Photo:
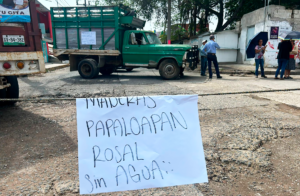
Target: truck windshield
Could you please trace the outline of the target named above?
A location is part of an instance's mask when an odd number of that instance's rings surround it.
[[[148,39],[150,44],[163,44],[161,42],[156,35],[157,34],[147,33],[146,32],[147,39]]]

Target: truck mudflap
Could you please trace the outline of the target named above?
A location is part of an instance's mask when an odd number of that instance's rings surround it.
[[[193,45],[191,49],[187,51],[186,60],[186,62],[189,66],[191,70],[193,70],[197,68],[197,65],[199,61],[199,52],[198,45]]]
[[[44,61],[43,52],[41,51],[37,51],[35,52],[0,52],[0,76],[24,75],[40,73],[44,73],[45,71],[45,65]],[[18,66],[18,62],[19,63],[23,64],[23,66]]]

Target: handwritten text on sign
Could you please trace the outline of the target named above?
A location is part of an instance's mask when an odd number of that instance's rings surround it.
[[[85,194],[131,190],[206,182],[208,181],[202,143],[198,113],[197,103],[198,99],[197,95],[187,96],[155,96],[87,99],[77,99],[77,113],[78,137],[80,193]]]
[[[81,34],[81,44],[84,45],[96,45],[96,32],[94,31],[82,31]]]

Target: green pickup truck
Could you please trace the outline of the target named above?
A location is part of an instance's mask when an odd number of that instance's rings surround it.
[[[126,69],[128,72],[135,68],[142,67],[150,69],[158,69],[162,78],[167,79],[175,79],[182,75],[186,65],[195,68],[198,62],[199,58],[198,46],[180,45],[170,45],[162,44],[156,35],[152,31],[136,30],[143,29],[145,25],[145,21],[138,19],[134,11],[128,7],[123,5],[118,6],[84,7],[59,7],[51,8],[51,14],[53,35],[53,53],[61,60],[70,60],[70,71],[78,71],[82,78],[90,79],[95,77],[100,73],[103,75],[110,75],[117,69]]]

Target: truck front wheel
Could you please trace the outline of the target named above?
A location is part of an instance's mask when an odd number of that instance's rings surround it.
[[[161,77],[168,80],[176,79],[179,75],[180,73],[180,69],[175,61],[171,59],[167,59],[162,61],[159,67],[159,72]]]
[[[95,77],[99,74],[99,68],[97,66],[97,62],[93,59],[85,59],[81,61],[80,61],[78,65],[78,71],[82,78],[89,79],[91,79]]]
[[[7,89],[6,94],[6,98],[17,99],[19,98],[19,88],[18,81],[16,76],[6,76],[7,84],[8,82],[11,86],[8,88]],[[13,104],[17,102],[18,101],[12,101],[8,102],[8,104]]]

